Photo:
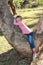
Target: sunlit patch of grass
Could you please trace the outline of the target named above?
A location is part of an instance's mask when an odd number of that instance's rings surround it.
[[[5,38],[4,36],[0,36],[0,54],[5,52],[11,49],[13,48],[11,46]]]
[[[23,22],[27,25],[32,25],[37,23],[38,21],[38,19],[34,19],[36,20],[30,20],[32,21]]]

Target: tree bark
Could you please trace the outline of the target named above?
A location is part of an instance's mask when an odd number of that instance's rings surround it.
[[[14,48],[16,50],[16,52],[18,52],[19,55],[20,55],[21,58],[26,58],[27,56],[29,64],[31,63],[31,60],[32,60],[32,52],[29,44],[27,40],[27,37],[25,35],[22,34],[21,30],[16,26],[13,25],[13,19],[15,18],[12,16],[12,14],[10,13],[10,9],[8,5],[8,0],[0,0],[0,27],[1,27],[1,29],[4,35],[8,41]],[[43,29],[42,30],[43,22],[42,21],[43,21],[43,17],[41,17],[40,22],[36,25],[37,32],[34,34],[34,41],[37,49],[38,49],[39,45],[41,44],[41,41],[39,41],[43,39],[43,34],[42,33],[43,33]],[[39,26],[40,28],[37,28],[37,25]],[[41,33],[36,33],[39,32],[40,29]],[[38,24],[41,22],[41,25]],[[41,28],[41,29],[40,28]]]

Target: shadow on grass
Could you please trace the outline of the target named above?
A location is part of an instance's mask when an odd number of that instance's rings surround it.
[[[23,19],[31,19],[29,18],[33,19],[37,19],[41,17],[37,15],[37,17],[23,17]]]
[[[35,15],[39,17],[43,14],[41,13],[36,13]]]
[[[3,36],[3,34],[0,28],[0,36]]]
[[[31,61],[31,59],[29,63],[27,58],[24,58],[20,57],[19,53],[14,50],[16,49],[12,49],[8,51],[3,53],[4,54],[0,54],[0,65],[31,65],[29,64]]]
[[[0,36],[3,36],[2,30],[0,33]]]
[[[28,12],[32,10],[27,9],[29,10],[24,10],[26,9],[22,10],[19,10],[19,12]]]

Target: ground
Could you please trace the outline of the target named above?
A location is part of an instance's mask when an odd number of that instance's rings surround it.
[[[20,15],[23,17],[23,21],[25,24],[28,25],[32,30],[34,26],[37,23],[43,11],[43,7],[37,7],[37,8],[29,8],[29,9],[23,9],[21,10],[21,9],[17,10],[17,14]],[[5,38],[3,35],[0,34],[0,55],[3,54],[4,52],[7,52],[9,50],[13,49],[13,47],[11,45],[9,45],[8,41]],[[2,59],[0,58],[0,65],[5,65],[5,63],[3,63],[4,61],[8,61],[8,60],[6,60],[6,57]],[[9,65],[8,63],[10,63],[13,58],[12,53],[11,53],[11,56],[9,56],[9,58],[7,58],[7,59],[10,59],[10,61],[9,62],[6,62],[6,65]],[[1,63],[1,61],[3,62]],[[12,57],[11,56],[12,56]],[[12,59],[11,58],[12,58]],[[13,63],[13,62],[12,63]],[[13,65],[13,64],[12,65]]]

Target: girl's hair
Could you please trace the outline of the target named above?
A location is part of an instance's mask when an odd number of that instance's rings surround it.
[[[22,19],[22,16],[19,15],[15,17],[17,18],[15,19],[20,18]]]

